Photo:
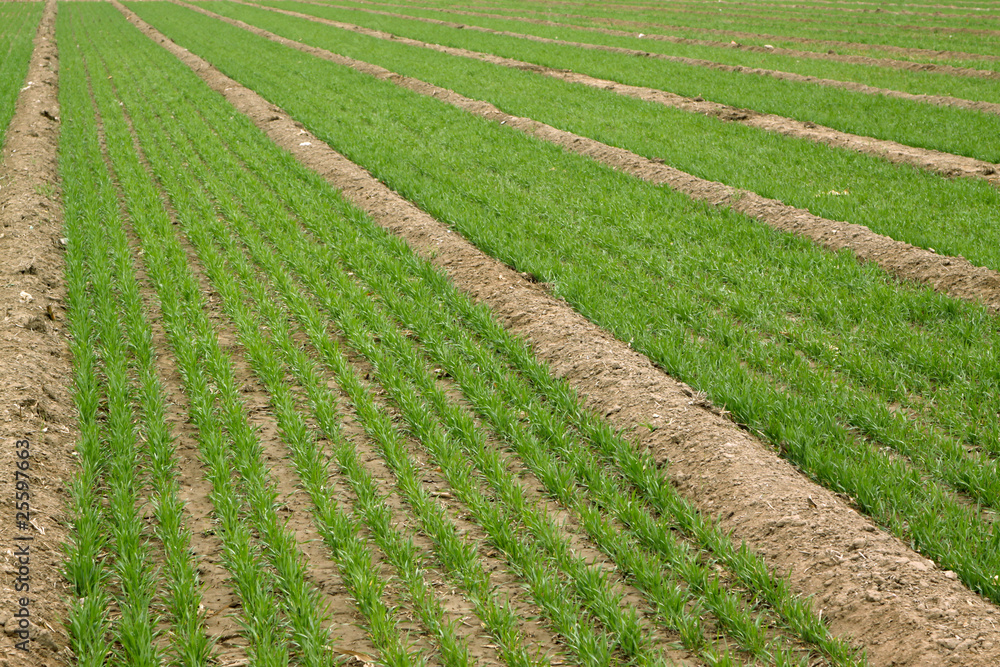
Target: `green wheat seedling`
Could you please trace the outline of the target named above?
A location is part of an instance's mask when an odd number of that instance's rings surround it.
[[[639,579],[659,597],[654,601],[661,609],[674,609],[675,616],[669,624],[687,637],[698,634],[689,629],[697,617],[684,612],[684,595],[679,598],[676,589],[663,593],[659,573],[672,567],[682,571],[698,565],[692,558],[678,560],[677,547],[673,547],[674,561],[669,565],[639,558],[622,541],[621,535],[610,529],[594,509],[582,503],[574,494],[575,488],[571,479],[560,473],[557,466],[550,462],[540,475],[560,501],[584,514],[588,529],[605,551],[614,557],[623,570]],[[475,372],[468,368],[458,369],[447,361],[443,364],[461,385],[466,396],[478,406],[487,405],[487,411],[502,410],[493,399],[496,385],[487,386],[483,381],[474,387],[476,374],[487,368],[480,364]],[[769,658],[772,650],[757,623],[738,612],[735,617],[721,613],[721,619],[734,635],[743,638],[745,649]],[[447,421],[455,431],[473,432],[474,428],[466,416],[454,410],[442,394],[438,392],[424,369],[411,364],[407,371],[411,376],[423,373],[420,383],[423,392],[432,394],[438,413],[448,413]],[[693,581],[706,596],[717,613],[740,608],[703,569],[700,573]],[[381,345],[393,349],[401,359],[413,359],[416,351],[407,348],[405,340],[384,324],[374,331]],[[408,282],[405,277],[385,274],[384,290],[378,290],[387,301],[392,301],[391,290]],[[518,447],[531,468],[539,472],[540,444],[535,442],[533,453]],[[347,293],[351,289],[327,273],[334,293]],[[508,410],[503,418],[509,434],[520,419]],[[669,539],[670,530],[661,528],[654,541]],[[631,506],[626,498],[617,495],[618,509]],[[779,662],[789,663],[792,657],[779,649]],[[696,649],[703,647],[704,639],[690,641],[689,648]],[[436,356],[437,363],[442,361],[441,356]],[[532,415],[529,422],[538,417]]]
[[[426,626],[438,633],[451,632],[439,618],[440,610],[425,597],[425,581],[419,569],[414,571],[413,564],[420,562],[409,543],[390,530],[388,509],[372,477],[360,463],[353,445],[343,437],[334,398],[314,361],[294,344],[288,331],[287,314],[272,301],[262,282],[255,280],[251,269],[239,254],[230,249],[227,255],[232,266],[238,267],[238,274],[253,294],[256,304],[266,317],[267,325],[298,381],[305,386],[316,417],[325,434],[334,444],[336,457],[359,499],[361,513],[383,549],[397,564]],[[419,483],[411,467],[399,479],[398,488],[414,509],[415,514],[433,541],[438,559],[455,577],[471,600],[478,614],[493,636],[506,663],[513,666],[547,664],[530,658],[518,629],[518,620],[508,605],[499,600],[490,582],[490,577],[472,545],[462,540],[441,507]],[[312,340],[325,340],[326,323],[276,264],[268,248],[234,216],[234,224],[243,242],[249,245],[256,261],[266,268],[280,287],[284,299],[292,305]],[[446,647],[454,640],[442,636],[442,653],[448,656],[457,650]],[[225,244],[227,237],[216,229],[215,242]]]
[[[582,408],[578,398],[565,382],[556,379],[523,342],[512,336],[495,321],[488,309],[475,306],[428,264],[416,262],[403,255],[434,290],[440,303],[455,309],[463,317],[463,321],[525,378],[532,382],[534,389],[590,442],[595,443],[600,453],[616,473],[624,476],[661,517],[672,517],[671,523],[719,558],[748,589],[764,599],[778,612],[791,629],[805,641],[816,644],[838,664],[852,664],[853,653],[847,643],[832,637],[828,630],[810,610],[808,604],[791,593],[786,580],[775,577],[760,558],[744,546],[737,547],[711,522],[700,516],[689,502],[681,498],[649,454],[638,450],[619,435],[603,420]],[[466,347],[474,352],[473,357],[484,377],[509,386],[508,394],[514,398],[526,394],[522,386],[477,349]],[[567,435],[557,423],[558,432],[552,432],[553,424],[544,412],[539,413],[537,404],[521,401],[513,404],[535,416],[528,423],[542,425],[541,431],[565,444]],[[564,457],[585,462],[586,453],[562,447],[554,449]],[[588,463],[585,475],[593,480],[586,485],[593,489],[602,481],[593,474],[594,466]],[[437,327],[455,328],[450,321],[439,319]],[[422,306],[420,313],[437,313],[441,310]],[[417,320],[403,317],[408,326],[418,327]],[[424,294],[424,302],[432,295]],[[626,508],[631,514],[635,508]]]
[[[964,91],[963,84],[970,83],[971,90],[981,89],[975,82],[957,72],[951,75],[908,70],[904,72],[888,66],[851,64],[820,58],[802,58],[770,50],[766,52],[731,49],[729,38],[707,37],[707,45],[685,41],[669,28],[649,25],[644,32],[649,39],[641,39],[634,33],[602,34],[602,28],[563,18],[551,26],[531,22],[530,14],[516,12],[505,20],[492,20],[486,17],[457,17],[438,12],[433,18],[469,26],[493,24],[495,30],[502,30],[517,35],[530,35],[589,44],[610,45],[747,67],[758,67],[840,80],[852,80],[886,88],[928,93],[948,94],[969,99],[980,99]],[[456,36],[453,26],[435,26],[440,32],[431,33],[425,23],[428,14],[423,14],[424,20],[410,12],[401,13],[398,8],[385,8],[386,14],[370,12],[371,6],[324,6],[318,3],[288,2],[281,0],[269,0],[259,4],[354,23],[439,44],[455,45],[451,41],[463,38]],[[996,69],[997,65],[986,58],[950,58],[946,56],[895,54],[894,59],[944,62],[961,67]],[[876,49],[862,47],[840,48],[837,53],[855,52],[878,56]],[[759,46],[769,43],[774,46],[781,41],[779,37],[761,35]],[[473,49],[485,40],[481,35],[472,35],[466,43]],[[798,51],[819,49],[806,44],[789,43],[787,47]],[[755,38],[745,34],[739,40],[748,46]],[[946,80],[954,81],[955,89],[944,86]],[[403,25],[409,30],[400,32]],[[667,40],[658,39],[662,34]]]
[[[78,242],[87,249],[84,264],[90,283],[89,309],[86,302],[77,304],[85,309],[74,317],[93,317],[91,344],[100,360],[106,404],[102,426],[94,421],[98,405],[81,400],[80,407],[92,412],[82,421],[89,424],[84,433],[96,428],[97,450],[82,449],[84,472],[80,481],[91,480],[95,491],[103,487],[108,497],[107,508],[98,516],[108,527],[103,541],[109,554],[105,561],[108,587],[114,587],[118,616],[109,624],[105,610],[86,609],[89,596],[81,592],[86,576],[81,570],[101,566],[97,557],[90,566],[83,566],[75,559],[85,555],[81,544],[71,551],[67,575],[76,586],[78,602],[69,621],[74,644],[79,650],[83,663],[101,662],[112,645],[121,658],[135,665],[158,666],[162,658],[156,644],[158,618],[152,606],[159,578],[152,565],[142,518],[139,514],[144,476],[140,467],[129,374],[129,353],[122,339],[120,315],[114,294],[114,272],[100,216],[73,206],[67,212],[80,218]],[[100,165],[95,126],[80,79],[67,85],[66,108],[70,113],[81,113],[79,128],[86,138],[75,144],[81,135],[68,137],[64,155],[76,148]],[[85,208],[95,200],[114,201],[106,172],[67,162],[62,165],[91,181],[89,194],[75,182],[67,190],[67,197],[83,196]],[[87,458],[100,456],[99,471],[92,473]],[[77,525],[78,537],[82,543],[91,528]],[[93,363],[78,357],[84,373]],[[111,600],[100,592],[93,598],[106,604]],[[68,68],[69,76],[80,71],[75,61]],[[88,620],[94,627],[83,627]]]
[[[232,3],[211,8],[299,41],[390,69],[495,105],[510,114],[527,117],[658,160],[699,177],[756,192],[832,220],[860,223],[895,239],[969,258],[977,264],[1000,269],[1000,250],[986,231],[999,225],[1000,192],[990,183],[944,178],[874,157],[699,115],[524,71],[457,57],[422,48],[353,33]],[[499,54],[588,73],[632,84],[662,88],[677,84],[677,72],[656,78],[655,70],[641,76],[637,73],[655,65],[624,55],[617,61],[557,44],[536,55],[505,44],[515,39],[506,37],[493,51]],[[481,51],[487,48],[469,31],[434,27],[430,34],[418,35],[433,43],[449,43]],[[890,118],[894,112],[871,107],[869,117]],[[944,120],[932,120],[923,110],[914,113],[939,128],[949,123]],[[922,130],[908,145],[926,146],[927,132]],[[629,117],[628,124],[609,123],[607,118]],[[702,77],[695,76],[691,85],[701,90]],[[984,132],[1000,132],[1000,118],[993,118],[996,128]],[[806,120],[822,124],[825,120],[810,116]],[[940,202],[936,207],[923,205],[928,200]],[[941,206],[952,212],[947,216],[940,215]],[[847,353],[854,346],[838,346]],[[978,119],[984,114],[965,112]],[[848,196],[830,195],[847,190]],[[851,130],[867,136],[863,128]],[[740,100],[740,107],[753,106]],[[1000,154],[987,159],[1000,161]]]
[[[545,599],[549,601],[550,604],[554,604],[556,609],[562,614],[563,618],[569,618],[563,610],[565,606],[560,597],[551,586],[537,589],[544,591],[546,595]],[[568,626],[573,633],[572,636],[576,636],[579,632],[576,628],[576,624],[575,621],[572,625]],[[503,525],[503,529],[508,530],[506,524],[499,520],[495,520],[496,524]],[[386,416],[374,413],[379,419],[384,420]],[[513,540],[514,545],[518,543]],[[583,646],[590,646],[587,644],[583,644]]]
[[[145,457],[150,468],[149,479],[153,491],[152,506],[155,519],[153,529],[164,550],[164,579],[167,587],[166,606],[171,616],[170,649],[173,659],[181,665],[206,665],[211,653],[211,643],[205,634],[203,626],[205,617],[196,567],[190,552],[190,532],[183,522],[183,505],[179,499],[176,479],[177,457],[166,418],[166,401],[157,370],[152,331],[145,313],[132,261],[131,248],[122,228],[105,228],[99,231],[98,239],[106,239],[111,259],[115,266],[115,292],[106,294],[104,307],[96,308],[101,313],[112,312],[115,304],[121,304],[122,318],[121,340],[128,343],[130,352],[134,355],[139,386],[135,392],[143,414],[140,426]],[[137,650],[151,650],[153,642],[137,636],[135,644]],[[107,340],[118,340],[113,323],[109,323]],[[126,465],[121,473],[127,476],[132,476],[131,466]]]
[[[390,273],[386,275],[386,282],[398,285],[405,285],[409,283],[404,277]],[[366,273],[375,273],[386,270],[377,268],[377,265],[367,260],[364,262],[358,262],[354,269],[365,272],[361,265],[374,267]],[[329,247],[343,246],[343,241],[331,238],[327,238]],[[316,289],[322,289],[323,279],[317,279],[313,281],[312,287]],[[337,289],[326,288],[334,292],[344,290],[345,286],[341,283]],[[263,213],[258,217],[270,219],[273,219],[273,215],[264,215]],[[441,282],[439,275],[435,281]],[[383,293],[389,292],[386,288]],[[433,310],[437,311],[436,306]],[[371,256],[371,253],[366,256]],[[688,508],[689,513],[691,508]]]
[[[270,217],[269,215],[268,217]],[[263,215],[263,214],[262,213],[262,215]]]
[[[592,600],[599,604],[603,604],[604,615],[601,620],[614,622],[612,614],[609,610],[617,607],[609,600],[601,600],[600,594],[593,592],[589,592]],[[339,284],[336,288],[328,287],[321,292],[317,292],[321,299],[332,299],[332,295],[342,290],[343,286]],[[552,527],[546,528],[536,522],[535,530],[542,530],[544,535],[549,536],[553,534]],[[309,288],[314,290],[321,289],[316,280],[309,282]],[[619,625],[618,630],[619,634],[625,636],[636,636],[635,634],[629,635],[622,631],[627,626]],[[577,576],[583,579],[581,572],[578,565],[569,565],[577,570]],[[625,650],[639,651],[643,650],[637,645],[633,643],[633,648]],[[300,253],[299,264],[303,263]],[[564,561],[563,566],[565,567],[568,561]],[[268,217],[273,220],[273,215]],[[600,586],[605,584],[597,584]]]
[[[851,47],[869,55],[876,54],[880,45],[911,47],[915,46],[936,51],[961,51],[987,55],[996,53],[996,48],[984,43],[980,37],[957,33],[944,37],[930,33],[923,36],[915,35],[912,30],[890,28],[879,23],[876,29],[853,26],[849,28],[821,23],[812,27],[772,16],[764,20],[760,15],[714,14],[711,19],[671,10],[665,15],[663,6],[648,11],[615,7],[613,18],[627,20],[629,25],[650,34],[657,33],[714,40],[714,30],[734,30],[744,42],[746,32],[760,33],[760,38],[749,38],[749,43],[780,45],[796,48],[803,47],[794,37],[810,36],[822,43],[831,39],[871,45],[872,53],[862,47]],[[547,28],[545,34],[577,41],[617,42],[619,38],[572,32],[577,25],[603,27],[608,14],[607,9],[588,9],[578,6],[569,11],[545,10],[545,18],[558,24]],[[488,8],[487,13],[507,15],[505,19],[463,15],[457,20],[499,29],[534,33],[546,26],[526,25],[522,17],[532,18],[538,7],[505,5]],[[442,7],[430,8],[426,2],[414,7],[393,7],[392,11],[413,15],[447,20],[454,16]],[[339,1],[331,4],[353,6],[359,9],[369,9],[370,5]],[[656,49],[654,45],[633,38],[635,48]],[[996,64],[987,61],[973,61],[980,66],[996,68]]]
[[[80,664],[86,667],[102,666],[110,648],[105,637],[109,624],[107,613],[109,598],[105,585],[108,575],[104,569],[102,556],[107,540],[99,495],[101,472],[99,409],[101,397],[94,325],[90,315],[92,304],[87,275],[88,237],[84,218],[87,214],[82,202],[97,198],[88,159],[94,155],[93,146],[88,146],[88,114],[92,117],[85,89],[69,82],[81,82],[79,61],[66,57],[63,67],[64,84],[60,90],[60,104],[67,121],[62,136],[59,155],[60,170],[63,175],[64,215],[67,237],[66,266],[68,322],[74,366],[73,400],[76,406],[80,435],[76,446],[80,468],[70,485],[72,528],[64,571],[73,593],[67,621],[71,646]]]
[[[724,47],[645,40],[631,36],[606,36],[569,28],[507,23],[504,34],[493,34],[394,16],[375,15],[363,9],[336,8],[315,4],[269,0],[262,5],[379,30],[433,44],[468,49],[592,75],[636,85],[657,81],[653,87],[670,91],[713,90],[741,109],[767,103],[763,90],[782,95],[785,109],[793,108],[792,98],[803,104],[812,94],[821,97],[829,92],[815,85],[777,81],[744,72],[711,71],[710,64],[761,68],[839,81],[850,81],[885,89],[925,95],[940,95],[991,102],[1000,101],[1000,85],[995,78],[962,77],[951,73],[905,71],[878,66],[744,51]],[[284,36],[296,38],[312,33],[308,43],[324,47],[315,40],[326,34],[326,44],[332,43],[340,31],[329,26],[308,26],[298,17],[269,17],[256,7],[219,2],[197,2],[199,6],[273,31],[278,26]],[[909,115],[925,105],[912,103],[900,105],[879,96],[854,93],[855,98],[872,107]],[[702,66],[650,58],[646,63],[635,63],[635,56],[587,47],[623,48],[701,61]],[[954,110],[949,112],[974,122],[975,112]],[[461,25],[477,25],[482,20],[473,17],[470,24],[463,17]],[[558,34],[558,43],[543,43],[529,37],[551,40]],[[747,85],[747,78],[753,79],[753,85]]]

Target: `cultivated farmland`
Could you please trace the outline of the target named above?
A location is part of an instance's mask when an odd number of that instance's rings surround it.
[[[374,2],[49,2],[0,3],[0,112],[11,118],[0,181],[1,247],[9,267],[9,375],[24,374],[8,400],[8,574],[1,640],[10,665],[511,665],[995,665],[999,660],[1000,512],[999,157],[995,143],[1000,104],[992,36],[1000,31],[1000,6],[815,3]]]

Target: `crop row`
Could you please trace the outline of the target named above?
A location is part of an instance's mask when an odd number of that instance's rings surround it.
[[[914,94],[939,95],[992,102],[1000,101],[1000,88],[996,76],[959,76],[954,71],[944,72],[901,71],[874,64],[848,63],[834,59],[814,58],[805,59],[796,55],[763,50],[751,51],[732,48],[729,40],[705,44],[655,39],[644,33],[641,39],[636,32],[610,31],[593,27],[589,30],[576,26],[546,24],[516,18],[506,19],[489,18],[489,12],[457,15],[439,12],[434,19],[503,30],[514,33],[591,44],[625,48],[734,66],[772,70],[839,81],[849,81],[884,89],[902,91]],[[309,3],[329,11],[338,10],[346,17],[369,16],[380,13],[405,17],[404,8],[361,6],[351,9],[338,4],[318,2]]]
[[[997,61],[998,57],[975,52],[969,53],[963,51],[869,43],[857,40],[854,35],[833,38],[829,36],[801,37],[793,29],[780,34],[742,30],[737,26],[695,28],[652,20],[641,21],[608,16],[598,17],[571,13],[564,7],[562,12],[543,12],[526,8],[509,14],[495,13],[496,5],[481,5],[474,8],[466,9],[424,3],[350,2],[355,7],[380,5],[384,8],[403,8],[410,14],[426,11],[455,15],[479,16],[597,31],[604,31],[609,26],[620,31],[629,31],[649,36],[666,35],[672,38],[738,41],[742,45],[760,48],[781,47],[810,50],[816,53],[826,53],[834,49],[836,54],[880,57],[887,56],[918,62],[949,64],[975,68],[983,66],[989,68],[988,63]],[[332,5],[345,6],[342,0]]]
[[[847,2],[834,3],[828,2],[815,3],[807,2],[756,2],[753,7],[773,15],[808,18],[856,18],[863,21],[884,20],[888,23],[953,25],[971,27],[983,27],[998,19],[1000,15],[981,6],[975,6],[976,11],[969,7],[955,6],[945,11],[940,7],[925,7],[915,4],[893,7],[889,5],[878,7],[872,5]],[[621,6],[652,9],[658,7],[656,3],[627,1],[607,3],[610,7]],[[731,9],[737,12],[746,12],[749,5],[743,2],[726,0],[712,7],[717,10],[719,4],[725,9]],[[703,0],[691,0],[686,2],[672,3],[672,7],[696,9],[714,5]],[[979,19],[978,24],[965,20],[970,18]]]
[[[25,84],[29,60],[32,52],[33,40],[42,12],[42,3],[37,2],[0,3],[0,147],[3,146],[5,134],[14,112],[18,93]]]
[[[999,55],[998,48],[967,28],[883,26],[879,21],[863,21],[857,25],[849,26],[840,24],[838,19],[823,21],[800,21],[743,14],[730,8],[721,8],[716,4],[701,10],[688,11],[659,6],[647,10],[628,5],[617,7],[613,19],[650,27],[650,31],[667,29],[669,33],[681,36],[704,36],[708,30],[725,30],[756,33],[781,41],[781,35],[822,40],[840,40],[867,44],[946,51],[960,51],[974,54]],[[570,6],[560,5],[542,7],[530,2],[480,4],[483,11],[500,15],[542,18],[568,24],[607,25],[607,7],[578,2]],[[422,13],[435,6],[445,8],[447,4],[424,0],[418,3],[394,2],[373,2],[357,3],[350,0],[337,0],[336,4],[405,7],[407,12]],[[977,65],[995,70],[997,64],[984,61]]]
[[[809,7],[805,5],[785,6],[767,3],[711,2],[706,1],[671,3],[667,6],[650,3],[637,3],[627,2],[603,4],[582,2],[567,3],[557,2],[528,3],[522,0],[506,6],[518,9],[535,8],[557,9],[564,12],[571,11],[600,16],[596,9],[610,6],[627,14],[631,12],[642,12],[646,15],[657,16],[723,14],[726,18],[739,19],[755,19],[777,22],[785,21],[807,25],[817,23],[832,27],[845,26],[857,27],[860,33],[875,26],[913,30],[918,30],[922,28],[985,29],[996,27],[995,17],[988,14],[978,13],[943,12],[918,14],[864,11],[864,8],[856,8],[852,11],[838,11],[820,6]],[[496,3],[485,2],[474,4],[489,6]]]
[[[658,88],[684,95],[814,122],[841,130],[964,155],[977,156],[997,163],[972,142],[963,140],[959,133],[934,126],[942,122],[956,127],[1000,123],[995,114],[949,107],[941,108],[924,102],[843,89],[811,82],[787,80],[748,72],[727,71],[709,66],[717,62],[729,66],[751,66],[755,60],[768,70],[815,76],[837,81],[855,82],[913,94],[939,94],[969,100],[997,101],[997,80],[957,77],[950,74],[907,72],[877,67],[805,59],[768,62],[776,57],[708,47],[678,45],[667,42],[581,31],[566,27],[520,23],[492,18],[435,14],[434,18],[468,23],[487,28],[557,41],[548,45],[510,35],[489,35],[428,25],[421,21],[396,18],[390,31],[427,35],[427,41],[446,40],[442,43],[491,52],[557,68],[562,67],[614,80],[627,75],[628,83]],[[371,13],[369,6],[356,9],[330,8],[311,3],[312,8],[298,11],[323,11],[326,16],[360,24],[391,20]],[[660,54],[667,58],[692,57],[704,60],[703,64],[670,61],[663,58],[641,58],[639,63],[634,55],[581,49],[574,43]],[[897,117],[906,121],[897,123],[887,120]]]
[[[907,168],[897,168],[882,160],[705,117],[515,69],[476,62],[388,40],[376,39],[297,18],[231,3],[207,3],[202,6],[302,42],[385,67],[495,105],[509,113],[524,116],[658,160],[699,177],[754,191],[831,219],[863,224],[879,233],[923,247],[931,247],[944,254],[961,255],[978,264],[1000,268],[1000,255],[989,231],[1000,225],[1000,192],[986,183],[944,179]],[[947,218],[926,202],[938,202],[950,212]],[[441,44],[441,35],[429,34],[424,37]],[[612,120],[628,116],[627,125]],[[809,181],[799,177],[808,172]]]
[[[431,562],[467,594],[505,661],[515,665],[545,663],[526,647],[510,608],[494,591],[476,545],[460,534],[440,502],[427,491],[413,457],[416,448],[431,458],[490,543],[526,584],[533,602],[579,664],[604,665],[623,659],[650,666],[664,661],[655,623],[713,664],[728,664],[744,655],[773,664],[800,664],[824,655],[831,664],[858,664],[858,660],[755,555],[735,546],[679,498],[654,464],[591,415],[482,309],[475,308],[435,272],[348,205],[316,176],[293,163],[187,70],[130,26],[108,5],[67,5],[61,13],[60,29],[67,61],[65,168],[75,187],[67,189],[74,283],[74,350],[78,358],[80,413],[93,414],[95,449],[120,425],[122,450],[141,471],[155,456],[130,453],[130,394],[158,396],[155,384],[138,391],[124,368],[142,368],[142,357],[102,322],[142,315],[141,298],[106,299],[103,279],[85,283],[86,271],[101,269],[118,292],[138,290],[133,264],[140,256],[184,389],[209,479],[224,561],[239,595],[253,664],[332,664],[322,598],[310,581],[300,545],[275,514],[276,486],[242,401],[231,354],[220,346],[200,281],[216,292],[247,361],[268,392],[269,405],[297,476],[310,499],[312,518],[386,665],[422,664],[427,656],[403,637],[371,555],[391,564],[444,664],[469,665],[468,649],[420,573]],[[109,645],[126,647],[121,637],[147,630],[146,648],[159,646],[149,595],[159,587],[147,558],[136,588],[116,573],[131,561],[88,488],[115,490],[125,483],[89,456],[78,489],[74,570],[94,566],[72,580],[80,594],[73,625],[77,652],[95,665]],[[588,537],[648,600],[642,612],[624,611],[620,582],[576,554],[550,509],[526,491],[518,467],[530,469],[548,494],[576,514]],[[422,551],[390,521],[388,492],[361,465],[354,442],[339,426],[346,405],[393,473],[395,489],[433,544]],[[356,494],[352,509],[333,501],[332,474],[348,482]],[[84,221],[105,222],[107,265]],[[719,583],[715,562],[727,568],[749,597]],[[101,603],[113,596],[122,615],[100,617]],[[351,357],[361,354],[372,371],[362,374]],[[461,404],[447,394],[448,385],[464,394]],[[143,476],[129,488],[134,506]]]
[[[997,549],[1000,533],[968,498],[997,507],[997,382],[993,318],[982,308],[905,286],[845,255],[830,255],[741,216],[692,205],[685,197],[639,182],[507,128],[491,125],[439,102],[333,64],[316,59],[175,6],[135,2],[134,10],[175,40],[282,107],[342,153],[372,171],[378,178],[504,261],[553,285],[553,291],[676,376],[704,391],[823,483],[853,496],[865,511],[993,600],[1000,596]],[[234,53],[261,52],[264,64],[242,62]]]

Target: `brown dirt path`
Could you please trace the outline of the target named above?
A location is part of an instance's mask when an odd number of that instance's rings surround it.
[[[565,81],[602,89],[630,97],[716,118],[725,122],[735,122],[759,129],[877,156],[898,164],[907,164],[951,177],[959,176],[983,179],[1000,188],[1000,165],[952,154],[909,146],[900,143],[847,133],[816,124],[699,99],[693,99],[657,89],[625,84],[563,69],[557,69],[495,55],[459,48],[442,46],[356,25],[262,5],[243,0],[232,0],[233,2],[304,19],[360,34],[516,69],[529,71]],[[496,32],[488,29],[481,29],[485,32]]]
[[[637,430],[642,445],[671,460],[671,475],[702,510],[719,516],[723,527],[769,558],[772,565],[788,572],[792,584],[804,594],[813,594],[835,633],[852,635],[867,650],[873,665],[990,667],[1000,663],[1000,636],[994,623],[1000,610],[964,588],[952,572],[943,572],[897,539],[881,531],[833,493],[814,484],[759,441],[702,405],[689,388],[662,373],[646,358],[607,334],[540,287],[477,249],[321,142],[283,111],[221,73],[206,62],[172,42],[113,0],[130,21],[185,63],[286,150],[319,173],[377,221],[446,271],[461,289],[491,306],[509,329],[528,338],[538,354],[618,428]],[[637,427],[651,421],[661,427],[653,431]]]
[[[840,62],[919,72],[928,72],[973,78],[1000,79],[1000,72],[948,65],[927,63],[816,51],[800,50],[769,46],[745,45],[734,41],[726,42],[680,37],[663,34],[649,34],[589,26],[580,26],[524,17],[504,17],[509,19],[532,24],[565,27],[614,36],[644,39],[678,44],[730,49],[748,52]],[[332,4],[318,0],[297,0],[301,2],[340,9],[346,9],[456,28],[524,38],[530,36],[516,32],[495,30],[484,27],[398,13]],[[478,13],[453,10],[448,13],[464,15],[474,15]],[[499,18],[502,15],[482,15]]]
[[[965,52],[929,49],[810,38],[724,29],[682,26],[650,22],[570,14],[559,14],[564,17],[588,20],[617,26],[659,30],[692,31],[738,39],[749,39],[814,45],[829,49],[860,50],[884,53],[913,58],[956,60],[978,60],[1000,62],[1000,56]],[[369,0],[354,0],[360,4],[388,7],[409,8],[458,15],[477,16],[598,32],[598,28],[511,15],[493,14],[475,11],[414,5],[405,5]],[[668,35],[642,34],[642,38],[655,39],[663,38],[667,41],[682,40]],[[524,14],[549,14],[540,11],[522,10]],[[731,41],[730,47],[742,46]],[[819,52],[806,51],[802,53],[817,53],[824,55]],[[636,38],[635,33],[625,33]],[[827,55],[839,55],[828,51]],[[408,18],[415,18],[408,15],[402,15]]]
[[[221,16],[201,7],[174,0],[178,4],[298,50],[357,70],[425,95],[430,96],[497,123],[506,125],[558,145],[655,184],[668,186],[697,200],[732,209],[755,218],[777,229],[802,235],[831,250],[850,249],[863,261],[871,261],[901,278],[925,284],[956,297],[983,303],[995,311],[1000,311],[1000,272],[976,266],[962,257],[943,256],[876,233],[862,225],[822,218],[809,212],[751,192],[700,178],[635,153],[552,127],[534,120],[506,114],[487,102],[467,98],[452,91],[409,77],[405,77],[380,67],[287,39],[241,21]]]
[[[67,485],[75,470],[76,416],[69,389],[73,377],[66,331],[62,212],[57,171],[58,119],[58,60],[54,33],[56,1],[47,0],[25,81],[6,138],[0,165],[0,300],[2,315],[0,328],[0,434],[0,496],[3,510],[0,526],[4,580],[0,590],[0,661],[9,665],[69,664],[70,656],[63,624],[69,591],[62,576],[63,546],[68,534]],[[15,441],[29,440],[30,525],[20,530],[16,523],[14,471],[17,460]],[[29,598],[30,643],[26,652],[15,648],[21,597]],[[22,564],[28,572],[30,591],[15,591],[15,581]],[[14,541],[27,536],[31,541]]]

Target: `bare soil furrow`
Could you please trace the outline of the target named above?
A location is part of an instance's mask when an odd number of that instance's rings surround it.
[[[413,248],[436,264],[477,301],[488,303],[511,330],[530,340],[536,353],[586,398],[588,405],[622,429],[639,429],[641,444],[671,462],[671,475],[701,510],[719,516],[721,526],[769,558],[771,564],[787,572],[792,584],[804,594],[821,596],[819,606],[835,632],[853,636],[866,649],[873,664],[920,665],[959,664],[968,667],[987,667],[1000,661],[995,622],[999,610],[960,585],[953,573],[943,572],[897,539],[881,531],[837,495],[814,484],[758,440],[701,405],[690,388],[669,378],[625,343],[614,339],[542,289],[479,250],[324,144],[277,107],[172,42],[119,5],[134,24],[184,62],[280,145],[330,182],[387,229],[407,240]],[[642,423],[660,425],[655,431],[640,428]]]
[[[65,331],[66,320],[62,212],[57,165],[59,123],[58,82],[58,56],[54,33],[56,1],[48,0],[34,39],[34,48],[0,156],[0,303],[3,312],[0,334],[0,432],[4,445],[0,454],[0,493],[3,499],[3,519],[0,529],[3,552],[0,557],[5,583],[0,591],[0,652],[11,667],[70,663],[71,656],[63,623],[67,613],[66,597],[70,592],[62,576],[63,544],[68,539],[67,488],[75,470],[76,412],[68,389],[72,362]],[[29,450],[28,487],[30,509],[27,521],[19,520],[15,503],[17,451]],[[19,637],[20,619],[13,616],[23,608],[29,613],[26,637]],[[17,650],[14,643],[29,640],[26,651]],[[29,443],[28,447],[15,446],[22,439]],[[22,598],[30,600],[28,605],[19,604]]]
[[[744,39],[816,45],[830,49],[856,50],[887,53],[905,57],[941,60],[963,60],[1000,61],[1000,56],[965,52],[917,48],[822,39],[704,27],[694,28],[668,24],[584,15],[560,14],[564,17],[620,26],[658,30],[683,31],[696,31],[701,33],[728,37],[732,40]],[[360,4],[390,7],[419,9],[456,15],[477,16],[546,25],[587,30],[591,27],[564,23],[548,19],[533,19],[523,16],[496,14],[452,8],[426,7],[415,5],[404,5],[366,0],[355,0]],[[551,17],[552,13],[523,9],[520,14],[543,14]],[[643,38],[658,39],[659,35],[642,33]],[[627,33],[636,38],[639,34]],[[733,41],[731,45],[740,46]]]
[[[897,164],[907,164],[951,177],[961,176],[983,179],[1000,188],[1000,165],[962,156],[844,132],[813,123],[699,99],[686,97],[658,89],[629,85],[568,70],[558,69],[471,50],[438,45],[356,25],[238,0],[232,1],[308,20],[364,35],[428,49],[460,57],[470,58],[497,65],[534,72],[549,77],[602,89],[630,97],[716,118],[725,122],[736,122],[751,127],[876,156]],[[496,32],[488,29],[477,29],[486,32]],[[460,24],[449,24],[456,28]]]
[[[924,284],[953,296],[982,303],[994,310],[1000,310],[1000,273],[983,267],[977,267],[963,257],[944,256],[873,232],[866,226],[822,218],[802,209],[744,190],[700,178],[628,151],[546,125],[535,120],[509,115],[487,102],[467,98],[452,91],[415,79],[399,75],[379,66],[339,55],[285,38],[240,21],[221,16],[203,8],[174,0],[178,4],[306,53],[346,66],[453,105],[497,123],[506,125],[550,142],[652,183],[665,185],[697,200],[721,207],[726,207],[759,220],[777,229],[801,235],[831,250],[850,249],[860,260],[873,262],[900,278]]]
[[[583,25],[571,25],[547,20],[502,16],[510,20],[540,25],[571,27],[572,29],[614,36],[661,41],[677,44],[729,49],[755,53],[840,62],[917,72],[927,72],[974,78],[1000,79],[1000,72],[942,64],[927,63],[828,52],[792,49],[780,47],[743,44],[732,41],[727,42],[681,37],[657,33],[649,34]],[[500,31],[484,27],[398,13],[332,4],[316,0],[299,0],[308,4],[344,9],[462,29],[525,38],[531,36],[511,31]],[[501,15],[449,10],[449,13],[501,18]]]

